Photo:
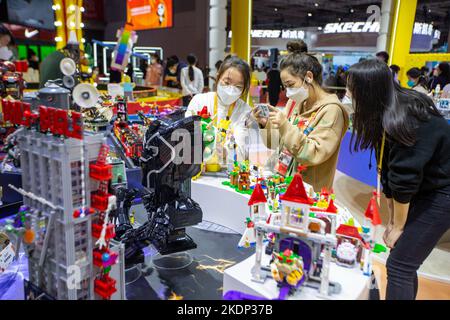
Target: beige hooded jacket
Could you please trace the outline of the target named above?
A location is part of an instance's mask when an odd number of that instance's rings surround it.
[[[304,105],[297,104],[294,109],[290,117],[278,130],[274,129],[269,121],[266,126],[266,130],[262,130],[263,141],[271,149],[276,149],[278,141],[278,152],[284,148],[288,150],[294,157],[293,163],[288,170],[288,175],[295,173],[296,169],[299,164],[307,166],[307,169],[302,173],[304,181],[312,185],[315,191],[320,191],[323,186],[329,190],[332,188],[338,157],[341,142],[347,130],[349,123],[349,117],[345,108],[333,93],[318,101],[309,110],[304,110]],[[309,127],[314,128],[307,136],[295,123],[302,120],[310,120]],[[287,115],[294,101],[289,100],[283,112]]]

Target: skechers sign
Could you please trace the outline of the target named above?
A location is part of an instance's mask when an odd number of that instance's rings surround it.
[[[375,32],[375,33],[379,32],[380,26],[379,22],[347,22],[343,23],[330,23],[326,25],[323,32],[327,34],[328,33],[348,33]]]
[[[324,28],[323,33],[327,34],[340,33],[367,33],[365,32],[374,33],[378,33],[380,29],[380,24],[377,20],[372,22],[354,22],[336,23],[332,23],[326,24]],[[424,35],[433,36],[434,39],[439,39],[441,34],[439,30],[433,30],[433,24],[421,23],[416,22],[414,25],[413,34],[416,35]]]

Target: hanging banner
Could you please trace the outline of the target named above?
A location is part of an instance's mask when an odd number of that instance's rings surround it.
[[[133,29],[136,30],[155,29],[172,27],[173,23],[173,11],[172,0],[127,0],[127,21],[133,25]]]

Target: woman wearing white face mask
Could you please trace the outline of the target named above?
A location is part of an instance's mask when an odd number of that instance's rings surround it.
[[[250,67],[245,61],[235,56],[230,56],[223,61],[217,74],[216,91],[195,95],[191,101],[186,112],[186,117],[196,115],[202,112],[205,106],[215,126],[218,127],[224,119],[230,121],[227,132],[232,132],[236,141],[237,149],[237,158],[239,162],[245,159],[246,138],[248,134],[245,125],[246,116],[251,110],[250,106],[241,99],[246,96],[250,86]],[[215,144],[221,159],[224,151],[222,146]]]
[[[286,94],[289,100],[283,111],[271,106],[269,118],[262,118],[258,111],[253,112],[261,127],[268,130],[261,130],[264,136],[263,140],[269,148],[277,150],[276,159],[272,159],[276,171],[284,175],[290,175],[296,172],[298,165],[302,165],[308,167],[303,173],[304,180],[313,186],[316,191],[324,187],[330,189],[333,183],[337,163],[340,144],[348,126],[348,114],[336,95],[326,93],[322,88],[322,67],[317,58],[294,49],[280,63],[282,81],[286,89]]]

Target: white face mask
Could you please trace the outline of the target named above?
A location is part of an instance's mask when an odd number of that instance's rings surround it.
[[[241,90],[234,86],[229,85],[225,86],[219,84],[217,88],[217,93],[220,100],[223,104],[227,106],[232,104],[238,100],[242,94],[242,90]]]
[[[342,102],[343,104],[352,105],[353,103],[352,99],[349,96],[345,95],[342,100]]]
[[[307,99],[308,99],[309,95],[309,90],[305,88],[304,89],[304,85],[305,81],[304,81],[301,87],[295,88],[287,88],[286,91],[286,95],[288,98],[293,100],[298,103],[301,103]]]

